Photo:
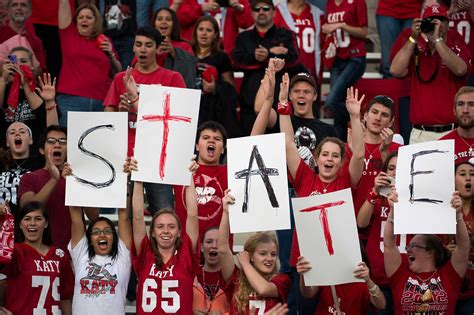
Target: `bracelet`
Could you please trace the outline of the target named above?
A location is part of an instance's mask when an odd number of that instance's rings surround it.
[[[394,221],[393,216],[394,215],[389,215],[387,218],[387,222],[389,222],[393,224]]]
[[[378,291],[379,286],[378,288],[378,284],[377,286],[375,283],[373,287],[368,289],[369,291],[370,296],[376,297],[378,294],[377,289]]]
[[[130,101],[131,100],[126,101],[129,103],[127,104],[133,104],[139,100],[139,95],[137,95],[136,98]]]
[[[57,104],[55,103],[49,107],[45,107],[46,110],[49,111],[50,111],[57,107]]]
[[[459,215],[461,216],[457,215],[456,218],[456,222],[459,222],[464,220],[463,215]]]
[[[368,202],[373,205],[375,204],[378,198],[378,193],[373,190],[372,190],[368,193],[367,200]]]
[[[278,114],[283,115],[291,115],[291,111],[292,113],[290,102],[278,102],[277,106],[277,110]]]
[[[416,41],[411,35],[408,39],[411,43],[415,44],[416,42]]]
[[[437,38],[434,40],[435,43],[442,42],[445,40],[441,37]]]

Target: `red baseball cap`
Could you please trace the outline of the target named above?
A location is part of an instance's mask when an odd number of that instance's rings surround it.
[[[444,6],[440,5],[434,5],[426,7],[423,13],[423,19],[430,18],[437,18],[441,20],[447,20],[448,18],[447,10]]]

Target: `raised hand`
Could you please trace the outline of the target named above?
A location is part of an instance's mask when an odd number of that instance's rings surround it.
[[[296,269],[299,274],[304,273],[312,269],[310,262],[304,256],[300,256],[297,260]]]
[[[369,276],[370,272],[368,267],[367,266],[364,262],[359,262],[359,263],[355,269],[354,270],[354,276],[359,279],[362,279],[367,282],[369,280]]]
[[[45,167],[48,171],[51,177],[56,180],[59,180],[61,174],[60,173],[59,169],[53,162],[53,153],[51,148],[49,151],[47,151],[45,155],[46,163]]]
[[[129,100],[131,101],[135,100],[138,96],[138,88],[134,78],[131,73],[133,69],[132,67],[127,67],[126,73],[123,79],[123,81]]]
[[[42,77],[38,76],[39,87],[36,90],[42,99],[46,102],[50,102],[55,100],[56,91],[55,93],[56,78],[51,79],[51,74],[49,73],[44,73]]]
[[[223,211],[228,213],[228,209],[230,204],[234,204],[235,202],[235,198],[230,193],[230,191],[232,190],[228,189],[226,191],[225,189],[225,194],[222,200],[223,206]]]
[[[355,88],[351,87],[347,89],[346,106],[347,110],[350,115],[360,115],[360,113],[361,105],[365,97],[363,94],[359,100],[358,93],[358,89],[353,89]]]

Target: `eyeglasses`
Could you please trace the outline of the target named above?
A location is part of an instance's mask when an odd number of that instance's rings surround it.
[[[270,6],[257,6],[253,8],[253,11],[256,12],[260,12],[260,10],[263,10],[264,12],[268,12],[272,9],[271,8]]]
[[[408,249],[412,249],[412,250],[416,248],[419,249],[429,250],[428,249],[427,247],[415,244],[408,244],[410,245],[406,246],[405,247],[406,252]]]
[[[66,145],[67,143],[67,139],[65,138],[59,138],[59,139],[51,137],[48,137],[45,142],[51,145],[56,145],[54,144],[59,143],[61,145]]]
[[[100,234],[107,235],[112,235],[113,233],[114,232],[110,229],[98,230],[100,229],[93,229],[91,233],[92,235],[97,236],[102,235]]]

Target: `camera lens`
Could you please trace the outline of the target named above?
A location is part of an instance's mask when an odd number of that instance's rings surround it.
[[[430,33],[434,30],[434,26],[435,26],[431,18],[428,18],[421,21],[420,28],[421,32],[426,33]]]

